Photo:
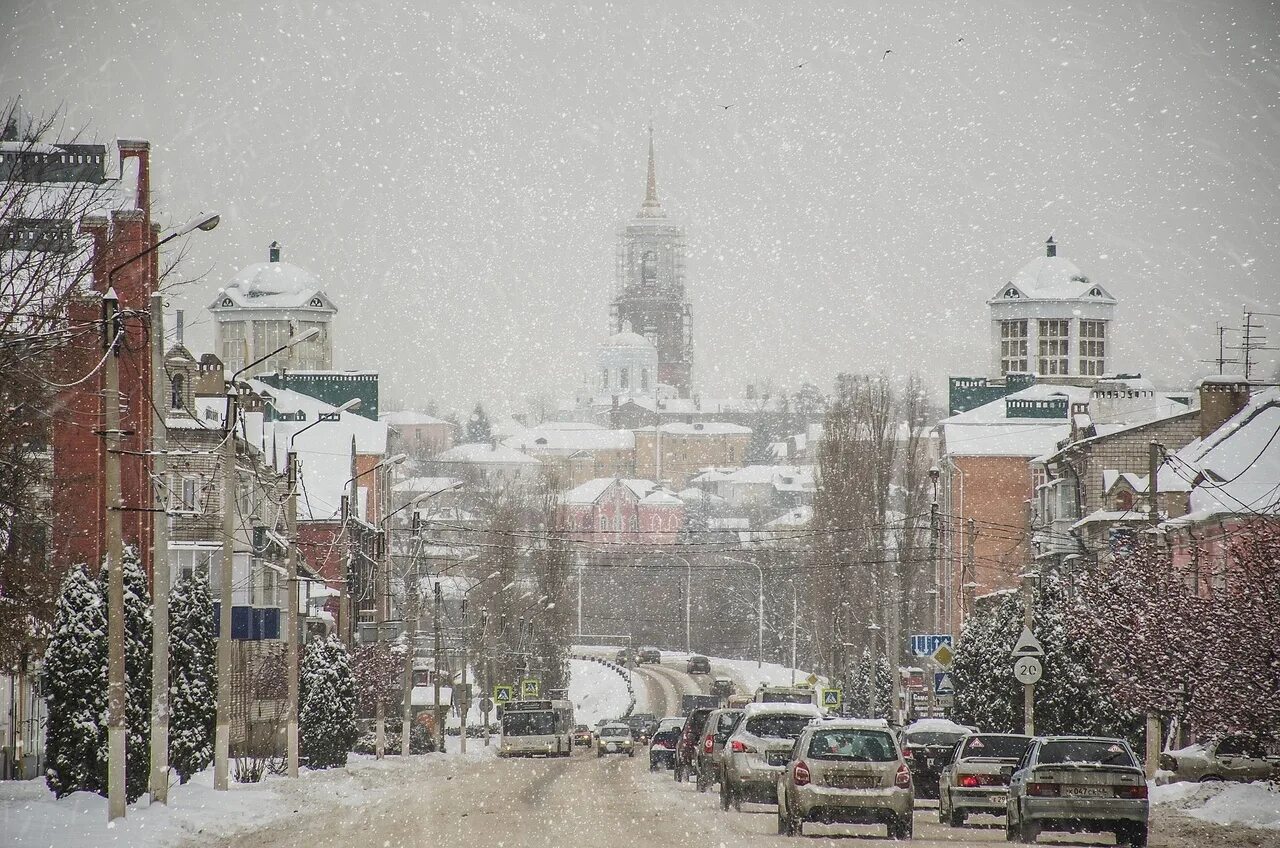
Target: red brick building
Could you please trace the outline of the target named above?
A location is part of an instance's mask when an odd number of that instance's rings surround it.
[[[684,503],[677,497],[652,481],[622,478],[597,478],[573,489],[562,496],[561,523],[577,539],[591,542],[668,544],[675,543],[684,518]]]

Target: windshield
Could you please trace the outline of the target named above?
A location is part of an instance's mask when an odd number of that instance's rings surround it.
[[[818,759],[847,760],[857,762],[886,762],[896,760],[898,756],[893,740],[887,732],[858,729],[831,729],[817,731],[813,735],[808,748],[808,756]]]
[[[934,732],[920,731],[906,735],[907,744],[914,746],[952,746],[966,735],[962,732]]]
[[[617,737],[630,738],[631,734],[630,728],[619,725],[607,726],[601,731],[601,736],[610,737]]]
[[[531,711],[529,712],[512,712],[504,715],[502,727],[504,735],[513,736],[550,735],[554,733],[555,719],[553,713],[548,711]]]
[[[1085,764],[1134,766],[1135,762],[1127,747],[1117,742],[1109,741],[1079,740],[1048,741],[1041,746],[1037,757],[1037,765],[1056,764]]]
[[[813,699],[812,694],[805,692],[767,692],[762,695],[762,702],[767,703],[812,703]]]
[[[746,720],[745,731],[761,738],[796,739],[805,727],[813,720],[812,716],[805,714],[785,714],[780,713],[754,716]]]
[[[973,735],[965,744],[962,750],[962,758],[993,758],[1013,760],[1017,760],[1022,757],[1030,740],[1030,737],[1008,736],[993,736]]]

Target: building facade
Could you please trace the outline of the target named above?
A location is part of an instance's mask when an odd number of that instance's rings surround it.
[[[653,135],[650,127],[647,187],[645,199],[637,215],[623,226],[618,235],[616,262],[616,287],[610,314],[612,333],[634,332],[649,340],[657,350],[656,382],[671,387],[679,397],[688,397],[692,391],[692,337],[690,305],[687,297],[685,275],[686,235],[683,226],[668,219],[657,197]]]

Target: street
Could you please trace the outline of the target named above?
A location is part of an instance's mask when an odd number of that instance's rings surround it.
[[[317,803],[313,797],[305,800],[306,815],[216,841],[202,839],[185,843],[190,848],[215,845],[236,848],[403,848],[444,845],[502,848],[665,846],[778,846],[796,843],[776,834],[775,807],[747,804],[742,812],[721,812],[716,791],[699,794],[693,783],[675,784],[669,771],[649,772],[647,756],[598,758],[594,749],[578,748],[570,759],[499,759],[478,745],[469,757],[418,757],[405,764],[389,757],[386,770],[365,775],[365,794]],[[1162,809],[1152,813],[1151,845],[1175,848],[1208,845],[1270,846],[1280,841],[1265,831],[1206,825]],[[687,676],[680,661],[635,668],[636,709],[661,715],[674,713],[681,694],[706,690],[713,676],[733,676],[730,669],[713,667],[712,675]],[[949,828],[938,823],[936,801],[919,801],[916,809],[914,844],[959,847],[1005,844],[1002,818],[973,817],[971,827]],[[806,837],[856,840],[859,846],[895,846],[878,826],[805,827]],[[1112,845],[1110,836],[1045,835],[1044,844]]]

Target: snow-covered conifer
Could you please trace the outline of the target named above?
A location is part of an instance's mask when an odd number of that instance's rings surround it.
[[[345,765],[348,753],[356,741],[355,714],[356,696],[349,655],[345,647],[334,637],[308,643],[301,670],[301,695],[299,719],[299,734],[302,753],[311,768],[326,768]]]
[[[174,589],[170,604],[170,698],[169,753],[170,763],[182,783],[211,764],[216,720],[216,643],[214,633],[214,609],[205,574],[181,578]]]

